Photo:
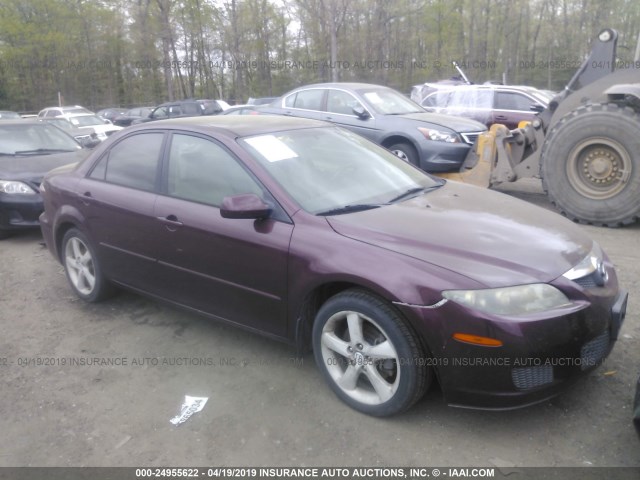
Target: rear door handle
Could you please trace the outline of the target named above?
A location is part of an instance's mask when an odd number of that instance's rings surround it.
[[[179,227],[183,225],[183,223],[179,221],[177,217],[176,216],[172,214],[165,217],[157,217],[160,221],[166,224],[166,228],[170,231],[176,231],[175,227]]]
[[[86,206],[88,206],[93,203],[95,202],[95,200],[92,196],[91,192],[89,191],[85,191],[87,192],[84,192],[81,198],[81,202]]]

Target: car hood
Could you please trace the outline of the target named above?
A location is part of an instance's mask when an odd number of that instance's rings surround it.
[[[326,217],[335,232],[347,237],[412,257],[463,275],[489,288],[512,285],[551,281],[569,270],[587,255],[594,243],[579,227],[559,215],[507,195],[453,182],[449,182],[438,189],[401,203],[355,213]]]
[[[427,122],[431,124],[437,124],[458,132],[478,132],[486,130],[486,125],[471,119],[450,115],[440,114],[428,112],[421,112],[419,113],[414,113],[398,115],[396,117],[404,118],[414,121]]]
[[[39,183],[47,172],[53,169],[67,164],[79,162],[88,156],[89,150],[83,149],[73,152],[45,155],[6,157],[4,156],[0,157],[0,178],[6,180],[24,180]]]

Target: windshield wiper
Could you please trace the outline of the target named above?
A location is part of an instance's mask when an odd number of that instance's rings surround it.
[[[62,149],[58,149],[38,148],[40,149],[29,150],[17,151],[16,150],[15,155],[21,155],[36,154],[43,153],[47,154],[49,153],[53,154],[54,153],[59,153],[72,152],[75,150]]]
[[[356,204],[352,205],[348,205],[335,208],[315,214],[321,216],[337,215],[342,214],[350,213],[367,210],[380,207],[380,204]]]
[[[438,188],[444,184],[444,182],[428,187],[417,187],[411,188],[399,195],[393,198],[386,203],[388,204],[392,204],[411,197],[421,193],[425,193],[432,190]]]

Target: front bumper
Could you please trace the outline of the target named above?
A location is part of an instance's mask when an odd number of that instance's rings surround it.
[[[465,143],[450,143],[435,141],[425,141],[420,142],[421,149],[419,153],[420,161],[419,167],[423,170],[432,173],[459,171],[467,156],[472,146]]]
[[[628,293],[617,289],[617,282],[586,301],[579,301],[551,316],[535,315],[505,319],[474,314],[453,302],[448,302],[436,309],[405,306],[407,316],[421,316],[417,326],[432,356],[429,360],[436,372],[446,401],[449,405],[471,408],[503,410],[518,408],[544,401],[556,395],[578,379],[602,364],[611,351],[625,317]],[[487,347],[462,343],[451,338],[456,331],[498,339],[504,343],[501,347]]]
[[[43,210],[43,200],[39,194],[31,195],[19,195],[0,193],[0,230],[13,231],[36,228],[39,227],[39,216]]]

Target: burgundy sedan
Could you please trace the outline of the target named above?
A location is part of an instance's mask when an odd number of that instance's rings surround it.
[[[322,122],[287,117],[241,116],[189,118],[156,122],[125,129],[102,144],[81,164],[52,171],[41,186],[46,208],[40,222],[48,248],[64,266],[73,291],[89,303],[106,298],[115,286],[127,288],[224,322],[228,322],[314,352],[318,366],[336,395],[356,410],[378,416],[397,414],[416,403],[436,378],[449,405],[505,409],[543,401],[599,365],[612,349],[625,314],[627,294],[620,290],[614,268],[602,249],[577,226],[560,216],[502,194],[434,178],[356,134]]]

